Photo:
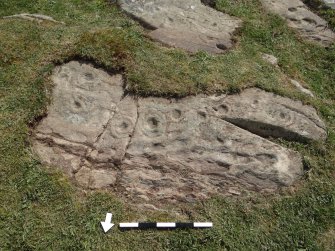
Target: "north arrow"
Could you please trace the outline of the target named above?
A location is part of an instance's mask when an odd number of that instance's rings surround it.
[[[101,224],[105,233],[107,233],[114,225],[115,224],[111,223],[112,217],[112,213],[107,213],[106,216],[106,218],[104,222],[101,222]]]

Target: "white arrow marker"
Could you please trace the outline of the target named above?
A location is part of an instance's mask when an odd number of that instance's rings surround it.
[[[112,213],[107,213],[106,216],[105,222],[101,222],[101,224],[105,233],[107,233],[114,225],[115,224],[111,223],[112,217]]]

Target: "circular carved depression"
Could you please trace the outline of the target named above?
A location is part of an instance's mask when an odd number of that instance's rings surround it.
[[[87,112],[91,110],[92,106],[90,98],[80,94],[76,93],[75,92],[72,96],[71,100],[69,100],[69,108],[71,112],[76,113]]]
[[[117,116],[114,117],[112,122],[111,125],[111,130],[112,136],[114,136],[116,138],[121,138],[128,137],[132,134],[133,128],[133,122],[130,117],[117,115]]]
[[[148,110],[144,115],[140,122],[143,134],[144,134],[149,137],[158,137],[165,133],[166,131],[166,119],[165,115],[157,110]]]
[[[171,112],[171,116],[173,120],[180,120],[182,117],[182,111],[178,109],[173,109]]]

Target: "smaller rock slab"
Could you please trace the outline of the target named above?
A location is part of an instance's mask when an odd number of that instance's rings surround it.
[[[317,42],[322,45],[327,46],[331,45],[335,40],[335,33],[329,29],[326,21],[317,15],[310,11],[307,7],[302,1],[298,0],[262,0],[263,6],[271,12],[280,16],[287,20],[289,26],[295,29],[304,37],[312,41]]]
[[[53,101],[49,109],[49,114],[47,118],[43,120],[39,127],[39,132],[44,134],[55,135],[59,136],[73,142],[88,144],[92,145],[103,131],[110,118],[115,112],[116,105],[121,99],[123,94],[122,79],[121,75],[110,76],[105,72],[86,64],[82,64],[78,62],[72,61],[71,62],[55,69],[55,74],[53,74],[52,79],[55,86],[53,90]]]
[[[150,37],[170,46],[181,48],[193,53],[201,50],[213,53],[221,53],[225,50],[233,46],[233,35],[236,29],[240,27],[242,22],[238,19],[218,11],[210,7],[203,5],[200,0],[142,0],[138,1],[132,0],[119,0],[122,9],[129,13],[154,30],[148,33]]]

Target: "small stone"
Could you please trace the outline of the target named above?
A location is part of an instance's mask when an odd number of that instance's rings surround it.
[[[309,90],[303,87],[298,81],[291,79],[290,80],[290,81],[297,89],[303,93],[312,97],[314,97],[314,94]]]
[[[138,195],[140,196],[136,196],[141,200],[145,201],[149,201],[151,200],[147,197],[149,196],[142,195]]]
[[[86,188],[89,188],[90,182],[91,173],[91,169],[90,169],[86,167],[82,167],[75,175],[75,178],[79,185]]]
[[[263,60],[267,61],[269,63],[274,66],[278,66],[278,58],[275,57],[275,56],[268,54],[262,54],[262,56]]]
[[[323,0],[327,6],[328,6],[333,9],[335,9],[335,1],[333,0]]]
[[[233,195],[237,195],[237,196],[241,195],[241,192],[238,191],[232,188],[229,188],[228,193],[232,194]]]
[[[57,21],[52,18],[52,17],[40,14],[36,14],[22,13],[24,14],[20,14],[8,16],[4,16],[3,19],[10,19],[17,18],[32,21],[36,21],[40,23],[44,21],[47,21],[56,23],[65,24],[64,22]]]
[[[91,179],[90,189],[96,189],[108,187],[114,185],[116,181],[116,177],[117,173],[116,171],[108,170],[92,170],[90,179]]]
[[[142,209],[154,211],[160,211],[160,209],[155,206],[151,204],[144,204],[140,207],[142,207]]]

